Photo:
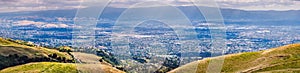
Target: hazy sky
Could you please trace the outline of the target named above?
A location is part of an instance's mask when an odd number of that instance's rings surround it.
[[[79,6],[81,1],[102,1],[100,0],[0,0],[0,12],[7,12],[26,11],[32,11],[47,10],[66,9],[71,9],[83,7],[87,7],[85,6]],[[215,2],[220,6],[218,7],[225,8],[239,9],[246,10],[300,10],[300,0],[215,0]],[[109,6],[114,7],[128,7],[136,3],[142,2],[145,1],[160,1],[164,3],[170,4],[176,6],[189,6],[194,5],[188,0],[112,0],[112,4],[111,2]]]

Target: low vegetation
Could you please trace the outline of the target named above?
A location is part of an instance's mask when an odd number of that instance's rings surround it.
[[[73,51],[71,47],[67,46],[62,46],[57,49],[61,52],[72,52]]]
[[[102,57],[102,61],[103,60],[109,63],[114,66],[116,66],[120,65],[120,63],[113,55],[109,53],[104,51],[105,50],[99,50],[98,52],[97,50],[97,55]]]
[[[42,47],[36,46],[31,43],[30,44],[26,42],[18,40],[16,40],[0,38],[0,69],[1,69],[12,66],[28,63],[33,62],[60,62],[69,63],[73,62],[73,60],[71,56],[69,54],[62,52],[56,51],[58,50],[49,49]]]
[[[75,64],[68,63],[64,63],[48,62],[40,62],[36,63],[31,63],[18,66],[7,68],[0,71],[0,73],[78,73],[77,68]]]
[[[300,44],[290,44],[292,45],[282,46],[284,47],[275,48],[263,51],[253,52],[242,53],[236,54],[226,55],[222,57],[226,57],[225,58],[223,66],[221,72],[230,73],[244,72],[248,73],[255,72],[291,72],[295,73],[300,72]],[[198,73],[205,73],[207,69],[207,67],[211,59],[215,59],[218,57],[213,57],[215,58],[209,58],[202,60],[194,62],[193,63],[195,64],[188,64],[180,67],[174,70],[170,71],[170,73],[182,72],[189,73],[191,72],[189,71],[194,71]],[[193,69],[194,66],[194,70],[190,70],[188,69]]]
[[[166,58],[165,62],[164,60],[163,66],[159,68],[156,72],[157,73],[165,73],[174,69],[178,67],[179,67],[180,63],[180,58],[176,57],[169,57],[167,58]]]
[[[33,43],[16,40],[0,38],[0,73],[53,73],[79,73],[77,72],[86,73],[94,72],[117,73],[125,73],[122,71],[123,67],[119,67],[120,63],[113,55],[109,53],[102,50],[96,51],[97,56],[92,54],[88,54],[79,52],[72,52],[73,50],[71,47],[65,46],[60,47],[56,49],[50,49],[34,45]],[[223,66],[221,72],[229,73],[244,72],[248,73],[255,72],[269,72],[276,73],[287,72],[291,72],[295,73],[300,72],[300,44],[292,44],[285,46],[271,49],[263,51],[233,54],[222,56],[225,58]],[[212,58],[208,58],[198,61],[193,62],[178,68],[179,64],[179,58],[172,58],[168,59],[164,62],[162,67],[156,73],[163,73],[167,71],[172,70],[170,73],[195,73],[193,72],[201,73],[205,73],[208,65],[211,59],[215,59],[219,57],[214,57]],[[82,62],[76,64],[75,62]],[[76,61],[74,58],[77,58]]]
[[[124,73],[123,71],[119,70],[116,68],[112,67],[112,65],[105,61],[103,58],[93,54],[90,54],[78,52],[73,52],[72,48],[67,46],[63,46],[56,48],[48,48],[37,46],[32,43],[25,42],[20,40],[16,40],[0,38],[0,73],[79,73],[77,72],[84,73],[99,73],[97,72],[106,73]],[[113,58],[111,57],[105,57],[111,59]],[[111,55],[107,55],[105,56],[109,56]]]

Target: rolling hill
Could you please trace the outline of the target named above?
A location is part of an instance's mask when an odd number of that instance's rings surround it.
[[[0,73],[126,73],[122,71],[121,71],[111,67],[112,66],[97,64],[83,64],[67,63],[49,62],[36,62],[34,63],[30,63],[22,65],[6,68],[0,71]]]
[[[80,72],[83,73],[100,73],[98,72],[105,73],[124,73],[124,72],[113,67],[108,62],[101,60],[103,58],[92,54],[90,54],[78,52],[71,52],[69,53],[65,52],[61,52],[55,49],[51,49],[43,47],[40,47],[33,44],[32,43],[19,40],[14,40],[2,38],[0,38],[0,73],[76,73]],[[76,57],[76,59],[73,58]]]
[[[36,63],[31,63],[23,65],[7,68],[0,71],[0,73],[43,73],[41,72],[48,73],[78,73],[77,69],[76,71],[76,66],[75,64],[67,63],[63,63],[47,62],[38,62]]]
[[[68,54],[64,52],[59,52],[58,50],[50,49],[42,47],[39,47],[29,43],[30,42],[19,41],[21,40],[15,40],[0,38],[0,69],[1,69],[12,66],[23,64],[31,62],[63,62],[68,63],[72,62],[72,57]]]
[[[277,73],[288,72],[295,73],[299,73],[300,71],[300,44],[290,44],[292,45],[288,45],[280,47],[262,51],[254,52],[250,52],[234,54],[227,55],[221,56],[225,58],[224,63],[221,72],[226,73],[247,73],[260,72]],[[170,73],[190,73],[196,71],[194,72],[201,73],[205,73],[207,69],[209,63],[211,59],[216,59],[221,57],[212,57],[213,58],[208,58],[190,63],[182,66],[169,72]]]
[[[102,60],[101,61],[102,57],[97,56],[93,54],[90,54],[78,52],[71,52],[70,54],[53,49],[50,49],[33,45],[29,42],[19,41],[21,40],[15,40],[0,38],[0,73],[18,73],[23,72],[28,73],[39,73],[43,72],[48,73],[66,73],[64,72],[75,73],[79,72],[86,73],[96,73],[100,72],[109,73],[124,73],[124,72],[115,68],[110,64]],[[300,44],[292,44],[284,46],[256,52],[248,52],[235,54],[231,54],[222,56],[220,56],[225,58],[223,66],[221,72],[226,73],[241,73],[264,72],[270,72],[274,73],[279,72],[290,72],[294,73],[296,72],[300,72]],[[211,59],[216,59],[221,57],[211,57],[213,58],[208,58],[190,63],[182,66],[171,71],[168,73],[205,73],[208,65]],[[73,57],[76,57],[76,62],[79,63],[74,63]]]

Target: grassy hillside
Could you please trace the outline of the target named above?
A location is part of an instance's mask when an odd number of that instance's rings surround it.
[[[14,66],[0,70],[0,73],[126,73],[113,67],[108,63],[104,61],[105,62],[99,62],[99,58],[100,59],[102,58],[97,56],[96,55],[84,53],[76,52],[71,53],[73,54],[80,63],[68,63],[50,62],[39,62],[31,63],[15,66]]]
[[[102,62],[98,61],[102,58],[101,57],[91,54],[76,52],[71,53],[73,54],[80,63],[67,63],[49,62],[42,62],[30,63],[22,65],[6,68],[0,71],[0,73],[79,73],[77,72],[84,73],[126,73],[113,67],[108,63],[104,61]]]
[[[48,62],[37,62],[35,63],[30,63],[22,65],[11,67],[1,70],[0,73],[80,73],[78,72],[83,73],[125,73],[121,71],[113,68],[109,66],[105,65],[95,64],[84,64],[66,63]]]
[[[41,62],[45,61],[50,62],[72,62],[72,57],[66,53],[64,52],[60,52],[56,50],[52,49],[45,48],[43,47],[39,47],[32,44],[31,43],[18,40],[14,40],[8,39],[0,38],[0,69],[1,69],[12,66],[23,64],[31,62]]]
[[[41,47],[36,46],[29,42],[0,38],[0,73],[79,73],[77,72],[86,73],[100,73],[98,72],[105,73],[125,73],[113,67],[108,63],[102,60],[102,57],[97,56],[93,54],[90,54],[78,52],[70,52],[69,54],[66,52],[61,52],[57,50]],[[76,57],[76,61],[79,63],[73,63],[73,57]]]
[[[231,73],[244,72],[248,73],[255,72],[270,72],[274,73],[281,72],[291,72],[295,73],[300,72],[300,44],[290,44],[292,45],[288,45],[263,51],[253,52],[241,53],[237,54],[225,55],[225,60],[222,68],[222,72]],[[215,59],[218,57],[213,57],[215,58],[209,58],[202,60],[193,62],[189,64],[180,67],[174,70],[170,71],[170,73],[190,73],[194,71],[198,73],[205,73],[207,69],[207,67],[211,59]]]
[[[78,73],[77,68],[76,70],[76,66],[75,64],[67,63],[63,63],[47,62],[40,62],[36,63],[31,63],[18,66],[7,68],[0,71],[0,73]]]
[[[73,52],[72,53],[74,56],[75,58],[76,56],[77,62],[80,64],[76,64],[77,68],[80,72],[87,73],[126,73],[113,67],[112,66],[111,64],[103,60],[103,58],[93,54],[90,54],[78,52]]]

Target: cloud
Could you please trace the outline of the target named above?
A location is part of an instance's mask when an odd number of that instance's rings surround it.
[[[220,8],[229,8],[233,9],[250,10],[282,10],[280,11],[287,10],[300,10],[300,0],[210,0],[216,2]],[[130,7],[130,6],[140,2],[151,1],[158,1],[164,3],[170,4],[174,6],[191,6],[194,4],[189,1],[191,0],[113,0],[113,4],[112,2],[110,6],[115,7],[119,7],[123,8]],[[200,2],[204,4],[200,4],[200,5],[205,6],[210,6],[205,3],[207,2]]]
[[[248,10],[300,10],[299,5],[300,7],[300,2],[299,2],[292,0],[216,0],[217,4],[218,3],[220,7],[227,8],[237,9]]]
[[[27,11],[33,11],[50,10],[67,9],[72,9],[79,8],[79,7],[81,0],[0,0],[0,12],[10,12]],[[84,7],[83,5],[82,7]]]
[[[43,25],[42,24],[42,28],[68,28],[69,26],[65,24],[53,24],[52,23]]]
[[[50,23],[42,22],[38,22],[26,20],[23,20],[19,21],[13,22],[13,26],[35,26],[39,28],[69,28],[70,26],[66,24],[58,24]]]
[[[187,6],[194,5],[188,0],[113,0],[111,4],[108,6],[112,7],[125,8],[131,7],[130,6],[135,4],[138,3],[152,1],[157,1],[164,4],[161,5],[159,6],[166,6],[165,4],[175,6]],[[141,7],[148,7],[146,6],[138,6]],[[150,4],[149,6],[151,6]]]
[[[22,26],[35,25],[37,26],[45,24],[44,22],[38,22],[25,20],[21,20],[23,21],[18,21],[13,23],[17,26]]]
[[[94,5],[94,3],[98,3],[100,1],[104,1],[102,0],[0,0],[0,12],[9,12],[28,11],[34,11],[49,10],[68,9],[83,8],[88,7],[88,5]],[[234,9],[251,10],[300,10],[300,1],[298,0],[212,0],[210,1],[214,1],[222,8],[230,8]],[[137,3],[149,1],[157,1],[171,5],[176,6],[191,6],[194,4],[189,0],[111,0],[112,2],[108,5],[111,7],[127,8]],[[80,2],[84,2],[91,3],[89,4],[85,6],[80,6]],[[207,6],[206,2],[201,2],[204,3],[199,5]]]

